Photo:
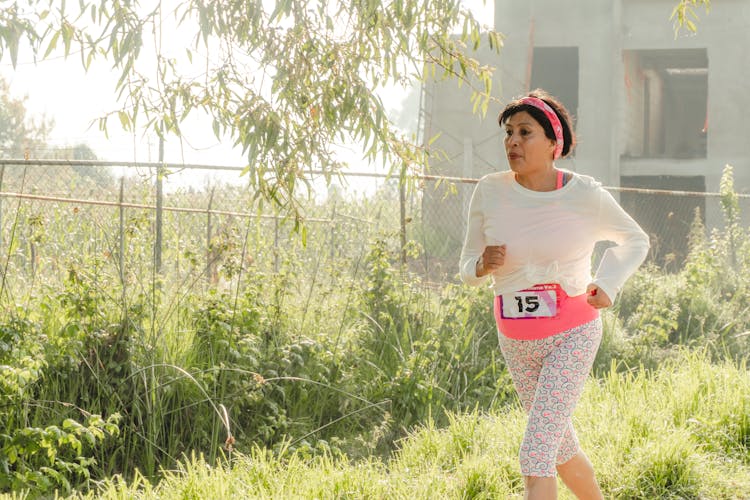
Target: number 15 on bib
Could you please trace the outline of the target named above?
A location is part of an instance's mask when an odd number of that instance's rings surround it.
[[[559,285],[555,284],[542,284],[520,291],[503,294],[501,295],[502,313],[502,317],[508,319],[521,319],[548,318],[557,316],[559,305]]]

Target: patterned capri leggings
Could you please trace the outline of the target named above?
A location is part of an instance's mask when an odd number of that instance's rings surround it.
[[[581,394],[592,365],[601,340],[602,332],[602,321],[598,318],[590,322],[552,336],[536,340],[522,340],[510,339],[499,333],[500,347],[521,402],[528,415],[528,423],[520,449],[521,472],[525,476],[556,477],[556,465],[567,462],[579,452],[579,444],[572,425],[571,416]]]

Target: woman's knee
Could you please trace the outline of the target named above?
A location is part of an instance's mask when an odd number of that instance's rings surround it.
[[[594,470],[592,465],[587,456],[583,452],[579,452],[568,460],[562,463],[556,465],[556,470],[560,476],[575,477],[579,478],[594,477]]]

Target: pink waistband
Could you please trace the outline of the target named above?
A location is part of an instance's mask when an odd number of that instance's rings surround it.
[[[494,302],[494,313],[498,331],[507,337],[519,340],[535,340],[548,337],[576,327],[591,321],[600,316],[598,310],[589,305],[586,299],[588,295],[584,294],[571,297],[567,295],[563,289],[559,286],[555,289],[559,296],[556,316],[552,317],[532,318],[503,318],[501,296],[496,296]]]

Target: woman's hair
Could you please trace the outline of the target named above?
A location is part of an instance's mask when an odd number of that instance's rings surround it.
[[[572,127],[572,120],[568,111],[560,101],[542,89],[535,89],[527,94],[517,98],[508,103],[498,117],[498,122],[501,127],[512,116],[519,112],[525,111],[530,115],[543,127],[546,137],[552,140],[557,140],[552,125],[542,110],[530,104],[522,103],[523,97],[535,97],[544,101],[552,108],[558,117],[562,126],[563,134],[563,145],[561,157],[567,156],[576,144],[576,139]]]

